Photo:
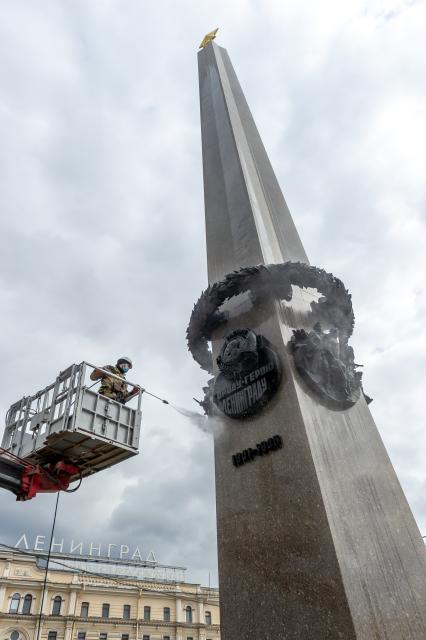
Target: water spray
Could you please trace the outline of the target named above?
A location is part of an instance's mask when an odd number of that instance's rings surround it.
[[[198,422],[201,418],[204,422],[208,417],[202,414],[185,408],[179,407],[173,404],[169,401],[158,396],[152,393],[147,391],[146,389],[142,388],[140,392],[145,393],[157,399],[163,403],[168,405],[177,412],[193,420],[198,420]]]
[[[141,391],[169,406],[178,413],[189,419],[192,423],[205,433],[214,434],[218,434],[222,431],[223,427],[222,421],[216,416],[210,416],[182,407],[176,405],[167,400],[160,397],[142,388]]]

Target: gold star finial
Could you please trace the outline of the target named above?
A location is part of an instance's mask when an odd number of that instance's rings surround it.
[[[218,31],[218,28],[217,28],[207,34],[203,39],[199,47],[199,49],[204,48],[213,40],[214,40]]]

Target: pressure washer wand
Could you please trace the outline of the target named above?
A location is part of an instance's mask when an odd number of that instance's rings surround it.
[[[163,399],[156,395],[150,392],[143,388],[141,388],[141,392],[144,393],[145,393],[159,400],[163,403],[166,404],[170,404],[168,400]]]

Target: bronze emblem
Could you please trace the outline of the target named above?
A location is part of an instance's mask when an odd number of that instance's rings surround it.
[[[213,392],[213,401],[224,414],[232,418],[244,418],[257,412],[265,406],[278,389],[281,378],[281,368],[278,356],[273,350],[267,340],[250,329],[240,329],[234,331],[225,338],[220,354],[217,358],[217,362],[220,372],[215,381]]]
[[[296,368],[309,387],[331,406],[337,409],[343,409],[352,406],[360,398],[362,373],[356,370],[359,365],[355,364],[353,350],[342,335],[338,333],[337,329],[333,328],[326,332],[322,330],[320,323],[317,323],[309,333],[302,329],[294,330],[291,342]]]

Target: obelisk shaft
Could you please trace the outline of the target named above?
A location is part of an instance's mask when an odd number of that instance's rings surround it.
[[[248,327],[267,337],[281,356],[285,376],[278,394],[260,415],[244,420],[223,419],[225,428],[215,441],[218,544],[222,640],[290,640],[294,639],[419,640],[426,639],[426,562],[424,544],[363,397],[350,409],[338,411],[328,409],[301,383],[287,346],[293,329],[311,326],[304,293],[295,291],[291,305],[271,304],[240,316],[234,312],[224,332],[213,335],[213,351],[217,353],[225,334],[235,328]],[[212,42],[199,53],[200,96],[209,283],[240,267],[291,260],[307,262],[307,257],[226,51]],[[236,469],[230,456],[276,434],[283,437],[283,450]]]

